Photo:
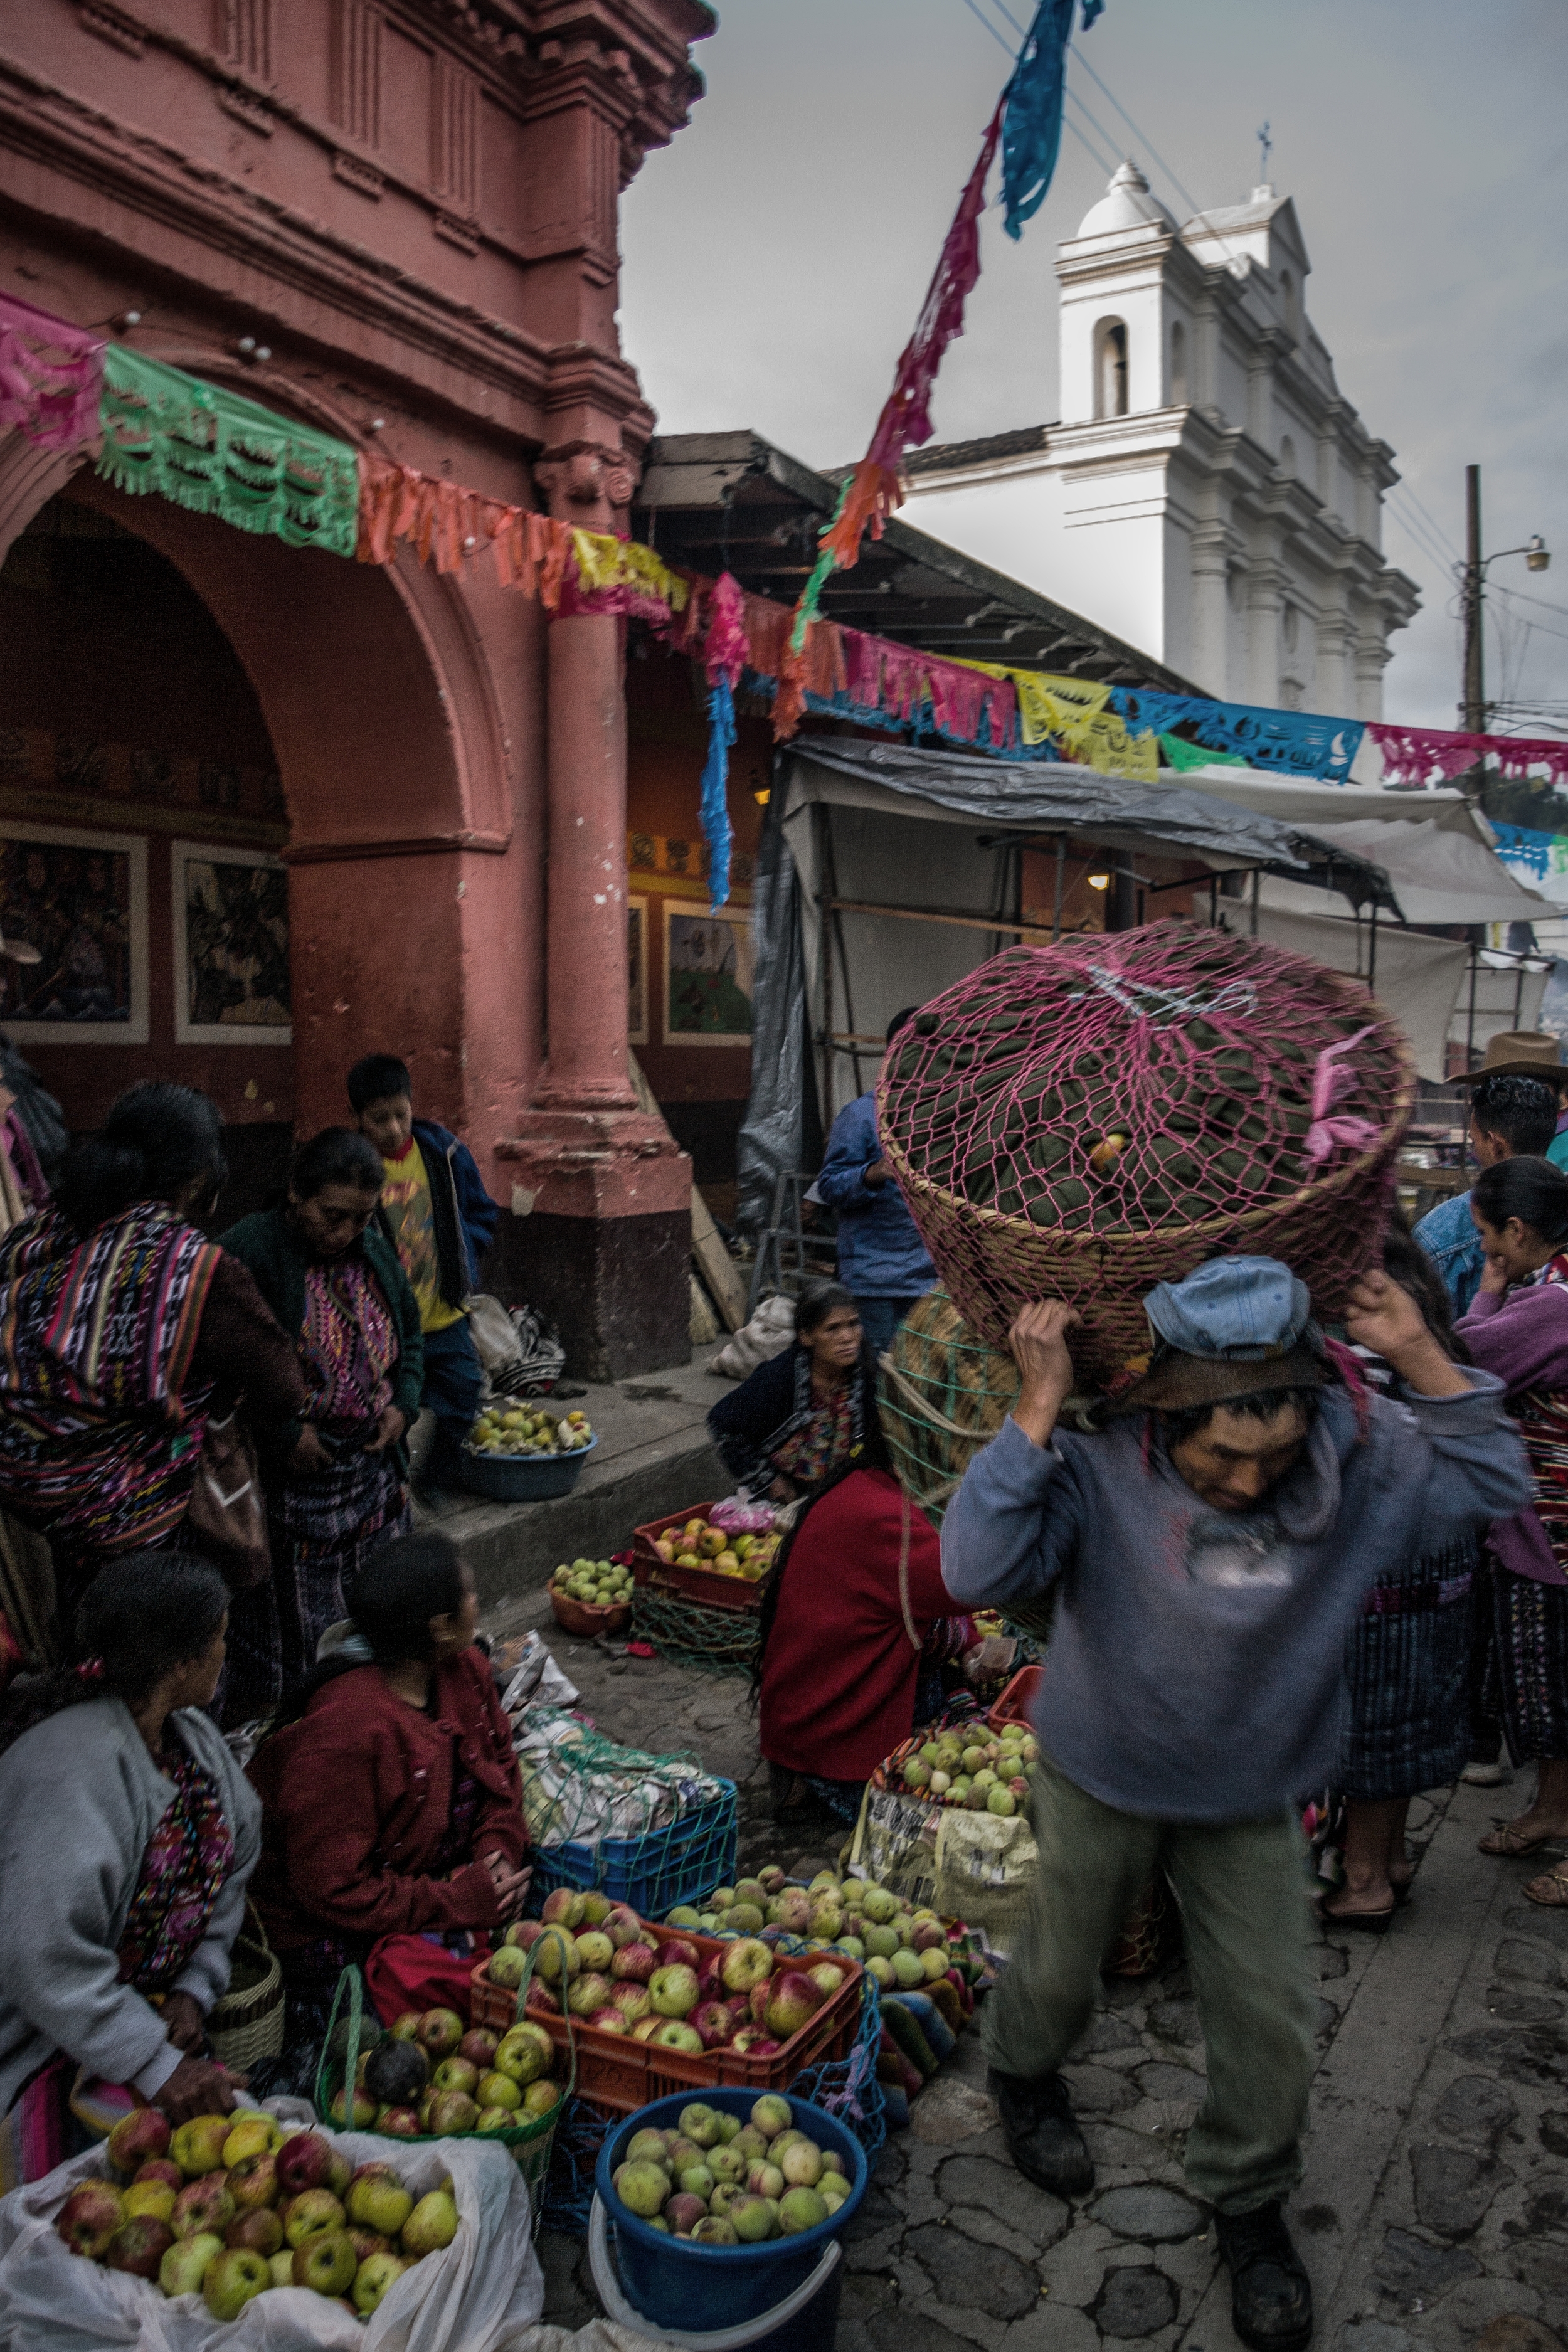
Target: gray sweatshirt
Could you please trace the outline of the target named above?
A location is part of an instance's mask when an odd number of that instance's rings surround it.
[[[0,1759],[0,2116],[7,2112],[28,2077],[59,2051],[110,2083],[132,2084],[150,2099],[180,2061],[158,2011],[118,1977],[118,1949],[147,1844],[174,1795],[122,1701],[105,1697],[68,1707],[22,1735]],[[261,1806],[219,1732],[203,1713],[182,1709],[169,1717],[169,1728],[215,1781],[236,1847],[235,1868],[219,1895],[205,1937],[172,1989],[190,1993],[205,2013],[228,1985],[230,1950],[243,1919],[246,1885],[259,1853]]]
[[[1088,1437],[1058,1432],[1038,1449],[1012,1419],[971,1465],[942,1526],[943,1580],[963,1610],[1037,1599],[1060,1579],[1059,1608],[1035,1722],[1044,1750],[1068,1778],[1107,1804],[1131,1814],[1180,1822],[1260,1818],[1324,1785],[1340,1747],[1344,1633],[1368,1586],[1395,1581],[1405,1564],[1523,1507],[1533,1490],[1527,1463],[1494,1376],[1471,1371],[1469,1393],[1442,1399],[1369,1397],[1370,1427],[1359,1440],[1353,1400],[1342,1387],[1325,1390],[1307,1453],[1258,1508],[1241,1515],[1213,1511],[1183,1483],[1142,1415]]]

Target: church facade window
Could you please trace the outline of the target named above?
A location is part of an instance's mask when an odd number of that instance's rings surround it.
[[[1129,412],[1129,353],[1128,332],[1125,323],[1117,318],[1101,320],[1096,338],[1095,415],[1098,420],[1125,416]]]
[[[1185,406],[1189,401],[1186,329],[1181,321],[1175,321],[1171,328],[1170,345],[1170,405]]]

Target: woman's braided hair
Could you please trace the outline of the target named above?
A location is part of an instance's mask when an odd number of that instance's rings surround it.
[[[105,1697],[118,1697],[135,1709],[172,1668],[195,1661],[208,1650],[223,1624],[229,1602],[228,1590],[220,1573],[203,1559],[163,1551],[130,1555],[101,1569],[82,1596],[75,1628],[84,1664],[21,1681],[0,1705],[0,1755],[32,1728],[69,1706]]]

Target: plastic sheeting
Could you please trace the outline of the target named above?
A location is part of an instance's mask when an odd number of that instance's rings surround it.
[[[1413,823],[1375,817],[1314,826],[1318,837],[1377,863],[1387,873],[1403,917],[1410,924],[1454,926],[1494,922],[1551,920],[1557,910],[1549,902],[1510,873],[1491,849],[1464,833],[1441,827],[1436,822]],[[1272,886],[1270,894],[1279,904],[1282,891],[1301,912],[1314,912],[1300,887],[1285,883]]]
[[[771,1215],[778,1176],[802,1167],[807,1086],[805,985],[799,884],[782,822],[782,800],[771,803],[753,872],[751,928],[754,961],[752,1086],[747,1112],[737,1139],[737,1222],[743,1230],[764,1226]]]
[[[1446,1048],[1452,1021],[1467,984],[1469,957],[1467,945],[1411,932],[1380,919],[1376,931],[1374,993],[1409,1037],[1420,1077],[1441,1083],[1446,1073]],[[1258,936],[1333,970],[1366,979],[1371,952],[1371,922],[1300,910],[1298,903],[1306,894],[1288,885],[1269,880],[1262,885]],[[1275,903],[1280,897],[1290,900],[1289,908]]]

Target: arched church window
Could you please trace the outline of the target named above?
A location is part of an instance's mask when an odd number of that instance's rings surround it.
[[[1172,325],[1170,350],[1170,404],[1180,406],[1188,404],[1187,340],[1185,327],[1178,320]]]
[[[1121,417],[1129,414],[1128,336],[1125,324],[1118,320],[1104,320],[1098,331],[1095,412],[1097,418]]]

